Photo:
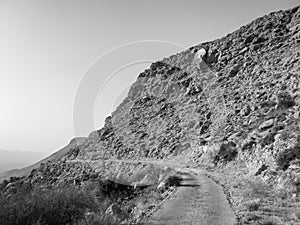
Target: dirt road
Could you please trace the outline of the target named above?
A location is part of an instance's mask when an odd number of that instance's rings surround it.
[[[230,207],[222,188],[204,174],[204,171],[193,169],[180,169],[187,174],[183,176],[183,180],[177,191],[170,199],[166,200],[156,212],[142,224],[145,225],[232,225],[236,224],[235,215]]]
[[[216,183],[205,175],[205,170],[188,168],[185,165],[178,162],[149,160],[116,160],[104,160],[106,161],[128,163],[139,163],[156,165],[169,167],[182,174],[182,180],[175,194],[161,204],[154,213],[147,218],[141,223],[138,225],[232,225],[236,224],[236,218],[234,213],[230,206],[222,188]]]

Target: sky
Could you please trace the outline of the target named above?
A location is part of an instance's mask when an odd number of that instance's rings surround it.
[[[104,120],[125,96],[129,86],[144,69],[149,67],[150,63],[194,45],[221,37],[258,18],[273,11],[290,8],[299,4],[298,0],[189,0],[146,0],[93,1],[89,0],[0,0],[0,145],[0,149],[52,153],[64,146],[75,136],[87,136],[92,130],[101,128]]]

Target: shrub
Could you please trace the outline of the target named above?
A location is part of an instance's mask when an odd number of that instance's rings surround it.
[[[72,225],[117,225],[121,224],[117,220],[110,216],[99,213],[97,214],[96,213],[86,216],[86,218],[79,220],[81,221],[77,221]]]
[[[271,144],[275,142],[275,135],[278,133],[274,132],[271,132],[263,138],[260,143],[261,147],[264,148],[266,146]]]
[[[78,189],[77,187],[68,187],[50,188],[40,189],[33,189],[24,193],[23,189],[17,191],[17,193],[9,197],[4,197],[1,194],[0,201],[0,225],[27,225],[36,224],[43,225],[41,224],[54,225],[64,225],[83,218],[86,211],[89,210],[96,210],[97,204],[93,196]]]
[[[0,191],[4,189],[9,183],[9,181],[5,180],[3,180],[0,184]]]
[[[0,192],[0,224],[3,225],[86,225],[116,225],[121,223],[112,215],[107,215],[106,211],[109,205],[113,203],[127,203],[121,206],[127,212],[131,212],[136,204],[138,198],[143,198],[145,203],[153,198],[156,200],[161,198],[161,193],[157,191],[156,187],[144,187],[138,190],[130,186],[120,184],[107,180],[101,180],[86,182],[80,186],[66,185],[34,188],[31,183],[24,180],[19,180]]]
[[[260,208],[261,204],[257,202],[251,202],[247,204],[246,203],[246,208],[247,206],[248,211],[256,211]]]
[[[276,162],[278,166],[278,168],[282,170],[286,170],[289,166],[291,161],[295,160],[296,159],[300,159],[300,147],[299,145],[294,147],[283,151],[279,153],[278,154],[276,158]]]
[[[259,223],[262,225],[275,225],[279,224],[275,221],[271,219],[266,219],[261,222]]]
[[[222,144],[220,147],[220,149],[214,159],[214,163],[223,162],[228,162],[234,160],[238,153],[237,149],[236,149],[234,144],[232,143],[228,143],[230,144]]]
[[[117,201],[125,197],[128,197],[134,194],[135,190],[133,186],[125,185],[109,180],[105,180],[103,181],[99,181],[98,186],[96,190],[96,195],[101,201],[104,199],[108,198],[112,200],[113,201]]]
[[[253,199],[254,198],[263,198],[268,196],[271,194],[272,190],[270,186],[261,180],[259,179],[255,179],[257,180],[252,180],[247,182],[248,189],[244,192],[244,195],[245,197]]]
[[[282,92],[278,94],[277,99],[277,108],[280,109],[284,109],[294,106],[295,104],[293,97],[287,92]]]
[[[181,181],[183,180],[179,177],[175,175],[174,176],[170,176],[166,181],[165,187],[166,186],[167,187],[175,186],[179,186]]]

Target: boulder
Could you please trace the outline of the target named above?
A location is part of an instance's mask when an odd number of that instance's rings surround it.
[[[232,67],[229,73],[228,77],[234,77],[239,71],[240,66],[238,65],[234,65],[236,66]]]
[[[259,126],[259,130],[265,130],[273,126],[274,122],[274,119],[270,119],[264,122]]]
[[[198,52],[197,50],[196,57],[201,60],[206,56],[207,52],[204,48],[201,48]]]
[[[157,187],[158,190],[162,190],[166,188],[166,184],[165,181],[162,181],[162,183],[161,181]]]

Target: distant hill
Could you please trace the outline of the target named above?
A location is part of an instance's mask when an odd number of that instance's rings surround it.
[[[20,168],[27,166],[40,160],[45,156],[45,153],[37,152],[9,151],[0,149],[0,172],[4,172],[4,171],[13,169]]]
[[[78,144],[84,141],[86,139],[81,137],[72,139],[68,145],[47,157],[46,157],[41,153],[32,154],[28,152],[12,152],[0,150],[0,180],[8,179],[13,176],[18,177],[29,175],[32,170],[39,167],[41,163],[49,161],[58,161],[67,153]],[[23,161],[21,160],[23,156]],[[2,156],[3,153],[3,158]]]

